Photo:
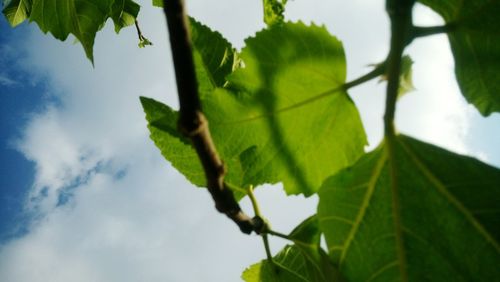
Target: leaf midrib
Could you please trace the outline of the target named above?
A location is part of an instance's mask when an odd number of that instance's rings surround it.
[[[387,150],[383,147],[382,156],[378,161],[373,174],[370,179],[367,186],[367,191],[363,200],[362,204],[349,234],[343,246],[341,256],[339,262],[339,267],[341,268],[346,256],[350,246],[362,221],[367,210],[373,195],[377,181],[382,172],[383,169],[388,158]]]

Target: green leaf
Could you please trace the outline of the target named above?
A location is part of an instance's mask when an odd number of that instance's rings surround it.
[[[310,260],[308,256],[296,246],[288,245],[273,258],[274,265],[267,260],[264,260],[251,266],[244,271],[242,275],[242,279],[247,282],[318,282],[329,282],[340,281],[336,272],[332,272],[333,266],[328,262],[328,258],[325,253],[323,257],[331,268],[326,268],[322,265]]]
[[[33,3],[30,20],[36,22],[44,33],[50,32],[56,38],[63,41],[67,38],[69,34],[72,34],[78,39],[82,45],[88,58],[93,62],[93,47],[95,36],[97,32],[105,22],[110,15],[110,8],[114,0],[67,0],[61,5],[60,0],[34,0]]]
[[[226,160],[241,161],[244,185],[283,182],[288,195],[302,193],[308,196],[316,192],[325,178],[334,172],[354,162],[363,152],[366,138],[357,109],[342,87],[345,81],[346,72],[345,57],[342,44],[323,27],[306,26],[302,23],[287,23],[269,28],[246,40],[246,46],[240,55],[244,65],[228,77],[229,86],[224,89],[218,89],[204,100],[204,108],[211,124],[212,134]]]
[[[264,22],[269,26],[270,26],[283,23],[284,17],[285,3],[286,5],[287,0],[263,0],[264,14]]]
[[[221,35],[192,20],[191,24],[195,57],[196,72],[205,113],[210,123],[211,132],[220,154],[228,168],[227,182],[238,187],[268,183],[284,182],[287,193],[302,193],[309,195],[318,190],[324,178],[353,162],[362,154],[366,139],[356,107],[341,88],[345,80],[345,59],[341,43],[323,28],[315,26],[308,27],[300,23],[296,24],[288,23],[258,33],[255,38],[248,39],[240,57],[244,62],[244,68],[239,68],[228,77],[231,72],[239,63],[232,47]],[[192,171],[183,171],[183,167],[192,168],[191,164],[182,164],[178,162],[192,162],[191,158],[182,159],[176,152],[160,147],[166,158],[191,180]],[[168,146],[169,137],[162,135],[162,143],[154,140],[157,146]],[[172,124],[169,130],[165,130],[164,134],[170,134],[176,127]],[[329,91],[332,92],[321,98],[317,96]],[[152,135],[153,139],[160,138],[158,133]],[[267,45],[270,50],[262,49]],[[200,181],[193,184],[200,185]]]
[[[32,5],[31,0],[12,0],[10,1],[4,2],[4,7],[3,12],[6,18],[12,27],[15,27],[23,22],[29,17]]]
[[[139,5],[131,0],[114,0],[111,13],[112,17],[115,27],[115,32],[118,33],[124,27],[129,26],[135,24],[136,19],[140,9]]]
[[[9,22],[13,26],[18,25],[27,19],[36,22],[40,28],[45,33],[49,32],[56,38],[63,41],[71,34],[81,43],[88,59],[93,63],[93,47],[96,34],[104,25],[108,18],[112,18],[117,32],[124,27],[133,24],[139,11],[139,6],[131,0],[67,0],[63,1],[57,0],[10,0],[5,6],[3,12]]]
[[[500,1],[482,0],[467,1],[459,0],[418,0],[423,4],[429,6],[443,17],[446,23],[453,25],[455,29],[448,34],[451,47],[455,60],[455,71],[459,86],[465,98],[479,110],[483,116],[487,116],[494,112],[500,112],[500,22],[497,17],[500,13]]]
[[[342,274],[350,281],[496,281],[500,275],[500,208],[500,170],[468,157],[455,154],[434,146],[403,136],[385,141],[379,148],[361,158],[355,165],[340,172],[326,181],[319,193],[318,219],[328,245],[330,256],[339,267]]]

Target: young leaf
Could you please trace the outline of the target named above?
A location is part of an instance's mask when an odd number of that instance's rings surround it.
[[[328,245],[330,255],[348,281],[496,281],[500,275],[500,221],[498,204],[500,200],[500,170],[468,157],[455,154],[434,146],[403,136],[385,142],[377,149],[361,158],[355,165],[340,172],[326,181],[319,193],[318,217]]]
[[[433,9],[443,17],[446,23],[451,25],[453,29],[448,35],[451,47],[455,60],[455,71],[459,86],[466,100],[474,105],[485,117],[494,112],[500,112],[500,22],[497,17],[500,13],[500,1],[480,0],[469,1],[455,0],[418,0]]]
[[[316,192],[325,178],[334,172],[354,162],[363,152],[366,138],[357,109],[342,87],[345,81],[346,73],[345,57],[342,44],[323,27],[307,26],[302,23],[284,23],[257,33],[255,37],[246,40],[246,45],[240,55],[245,67],[238,69],[228,77],[229,85],[226,89],[218,89],[204,101],[204,109],[211,123],[212,135],[217,144],[221,144],[220,151],[227,157],[240,159],[244,174],[243,183],[256,185],[266,183],[283,182],[286,191],[290,194],[302,193],[308,196]]]

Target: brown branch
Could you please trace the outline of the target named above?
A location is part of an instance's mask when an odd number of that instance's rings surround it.
[[[196,151],[201,162],[204,170],[207,182],[207,187],[213,198],[218,211],[225,214],[237,224],[242,232],[248,234],[255,230],[259,230],[259,220],[255,220],[244,214],[235,199],[232,192],[224,183],[225,169],[223,162],[219,156],[210,134],[207,120],[203,114],[199,97],[193,59],[187,19],[183,0],[164,0],[164,9],[167,21],[173,58],[180,105],[180,115],[178,123],[179,130],[187,137],[191,139],[192,144]]]

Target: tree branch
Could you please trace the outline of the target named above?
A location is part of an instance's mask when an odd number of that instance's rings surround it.
[[[187,19],[183,0],[164,0],[164,11],[166,16],[174,64],[178,93],[180,104],[180,115],[178,123],[179,130],[187,137],[191,139],[192,144],[196,151],[201,162],[204,170],[207,182],[207,187],[213,198],[218,211],[225,214],[237,224],[242,232],[249,234],[253,231],[258,229],[258,220],[254,220],[242,212],[241,208],[236,201],[231,190],[224,184],[225,167],[217,152],[209,131],[208,122],[202,111],[195,72],[190,38]]]
[[[394,121],[400,78],[402,55],[404,50],[411,38],[412,22],[412,8],[415,0],[387,0],[386,8],[390,18],[391,24],[391,30],[390,51],[386,61],[387,65],[386,71],[388,83],[387,82],[386,106],[384,118],[385,137],[390,137],[395,135]]]

